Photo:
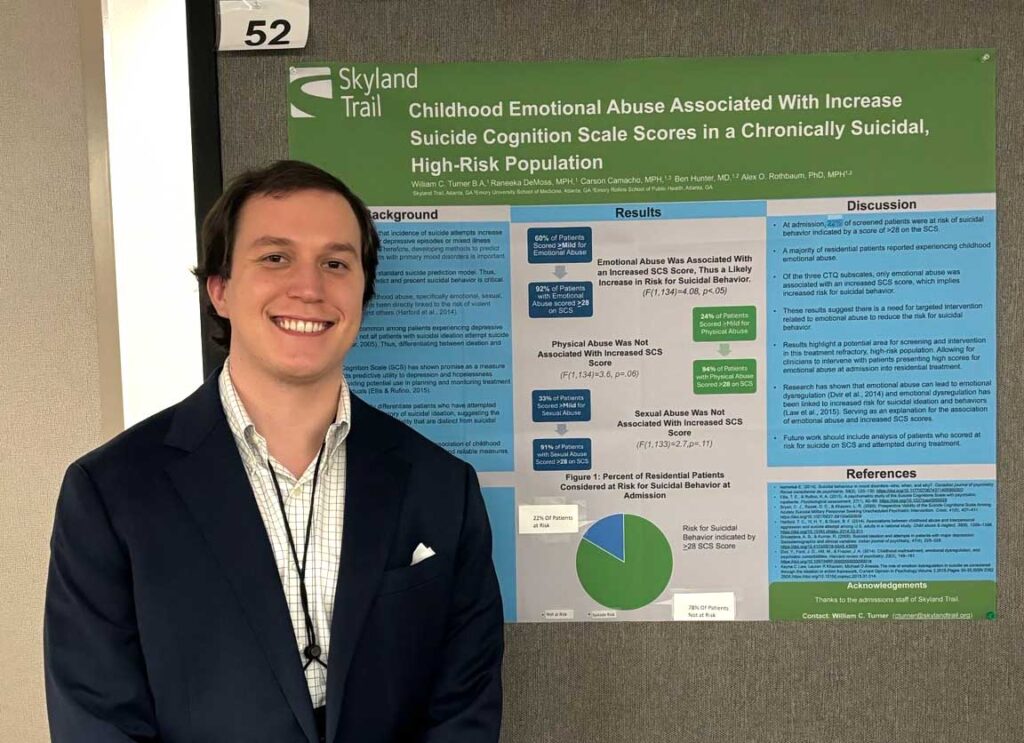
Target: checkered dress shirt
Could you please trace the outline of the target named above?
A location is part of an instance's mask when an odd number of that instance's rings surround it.
[[[272,548],[293,625],[300,662],[305,665],[307,659],[301,655],[308,643],[300,595],[300,578],[289,547],[288,538],[267,460],[276,473],[298,557],[301,563],[316,459],[312,461],[297,479],[269,454],[266,440],[256,430],[231,380],[228,360],[219,377],[220,398],[249,480]],[[343,376],[335,422],[328,429],[317,483],[306,573],[306,586],[317,643],[322,650],[321,660],[326,665],[330,650],[330,631],[341,550],[346,479],[346,438],[350,429],[351,413],[349,388]],[[314,662],[306,668],[305,675],[313,706],[323,706],[326,699],[326,667]]]

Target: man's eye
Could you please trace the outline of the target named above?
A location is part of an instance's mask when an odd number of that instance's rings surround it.
[[[269,263],[282,263],[285,259],[284,255],[276,254],[269,254],[271,255],[264,256],[262,260]]]
[[[328,269],[333,270],[344,270],[348,268],[348,266],[345,262],[338,260],[328,260],[325,264]]]

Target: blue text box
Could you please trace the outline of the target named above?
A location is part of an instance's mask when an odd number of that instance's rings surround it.
[[[564,439],[533,439],[533,470],[538,471],[565,471],[590,470],[592,465],[591,438],[580,438]]]
[[[901,480],[870,482],[812,482],[770,483],[768,487],[769,581],[928,580],[996,580],[996,482],[989,480]]]
[[[556,227],[554,228],[531,228],[527,230],[528,263],[590,263],[593,257],[592,227]]]
[[[992,209],[871,214],[776,216],[767,220],[768,275],[767,352],[768,465],[775,466],[922,464],[995,463],[996,279],[996,214]]]
[[[514,434],[512,398],[513,356],[511,341],[511,284],[509,260],[509,227],[507,222],[379,223],[378,228],[382,246],[374,301],[366,311],[358,342],[345,359],[346,377],[353,390],[375,406],[396,417],[483,472],[511,471],[514,467]],[[441,244],[443,248],[428,250],[423,247]]]
[[[573,205],[531,206],[512,206],[510,214],[512,223],[533,223],[617,221],[644,219],[689,219],[745,217],[764,217],[767,213],[767,201],[718,201],[714,202],[685,202]]]
[[[591,402],[590,389],[568,389],[566,390],[533,390],[532,395],[533,422],[572,422],[589,421],[591,417]]]
[[[589,317],[593,316],[593,282],[531,282],[529,286],[529,317],[534,318]]]

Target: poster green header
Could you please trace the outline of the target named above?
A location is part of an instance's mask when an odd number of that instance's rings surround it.
[[[377,205],[582,203],[791,198],[864,195],[988,192],[995,191],[995,56],[993,50],[970,50],[759,57],[543,63],[476,63],[401,65],[314,63],[290,67],[288,92],[290,156],[315,163],[343,179],[369,203]]]

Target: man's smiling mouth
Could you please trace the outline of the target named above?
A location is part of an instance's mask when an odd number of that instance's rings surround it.
[[[286,317],[275,316],[271,319],[280,328],[291,333],[308,334],[310,335],[322,333],[335,324],[329,321],[319,321],[303,320]]]

